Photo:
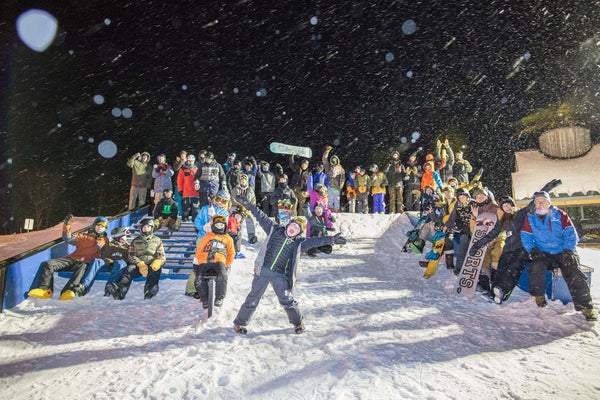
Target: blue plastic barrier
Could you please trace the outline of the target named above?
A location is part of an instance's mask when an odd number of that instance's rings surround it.
[[[62,241],[58,243],[51,247],[47,248],[7,265],[4,272],[6,277],[4,289],[4,295],[2,299],[2,310],[14,307],[23,301],[27,298],[27,292],[37,286],[39,269],[41,263],[50,259],[64,257],[76,249]],[[117,227],[127,227],[137,222],[148,213],[148,206],[127,214],[121,215],[109,220],[107,232]]]

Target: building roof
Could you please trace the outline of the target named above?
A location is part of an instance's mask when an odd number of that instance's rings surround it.
[[[551,192],[552,197],[583,197],[587,196],[598,197],[600,193],[600,144],[592,147],[589,152],[580,157],[568,159],[554,159],[546,156],[537,150],[524,151],[515,153],[516,160],[515,164],[516,172],[512,173],[513,191],[514,200],[530,200],[534,192],[553,179],[561,179],[562,183]]]

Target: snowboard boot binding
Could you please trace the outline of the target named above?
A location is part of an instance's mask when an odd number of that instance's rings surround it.
[[[544,295],[540,296],[535,296],[535,301],[538,307],[542,308],[546,306],[547,306],[547,302]]]
[[[302,321],[300,324],[295,326],[294,330],[296,334],[300,334],[305,331],[305,327]]]
[[[447,269],[454,269],[454,255],[452,254],[445,254],[445,258],[446,266]]]

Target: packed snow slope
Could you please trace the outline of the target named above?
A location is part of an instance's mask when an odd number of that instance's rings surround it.
[[[103,297],[103,281],[97,282],[88,296],[68,301],[29,299],[0,316],[0,399],[54,399],[59,398],[126,399],[482,399],[600,399],[600,342],[597,328],[569,305],[555,302],[540,310],[529,295],[517,289],[509,301],[499,307],[477,296],[470,300],[452,293],[455,277],[442,263],[436,275],[428,280],[422,279],[423,269],[416,265],[421,256],[400,252],[410,225],[405,215],[359,215],[341,214],[336,225],[348,239],[348,244],[316,259],[302,256],[295,295],[304,313],[307,332],[296,336],[272,290],[268,289],[249,326],[248,336],[234,333],[232,322],[250,287],[255,256],[265,235],[260,229],[259,243],[250,247],[244,242],[246,258],[233,262],[225,304],[208,320],[198,301],[184,295],[184,280],[161,280],[159,293],[153,300],[143,300],[142,282],[134,282],[124,302]],[[598,252],[586,253],[590,262],[597,258]],[[66,280],[58,277],[55,287],[59,290]],[[593,290],[594,300],[598,304],[598,292]]]

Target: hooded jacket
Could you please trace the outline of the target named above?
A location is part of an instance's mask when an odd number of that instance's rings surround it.
[[[345,172],[344,168],[340,165],[338,155],[332,155],[331,160],[337,159],[337,165],[332,164],[329,159],[329,151],[325,151],[322,157],[322,161],[324,168],[325,173],[327,177],[329,184],[329,188],[332,189],[340,190],[343,188],[345,177]]]

